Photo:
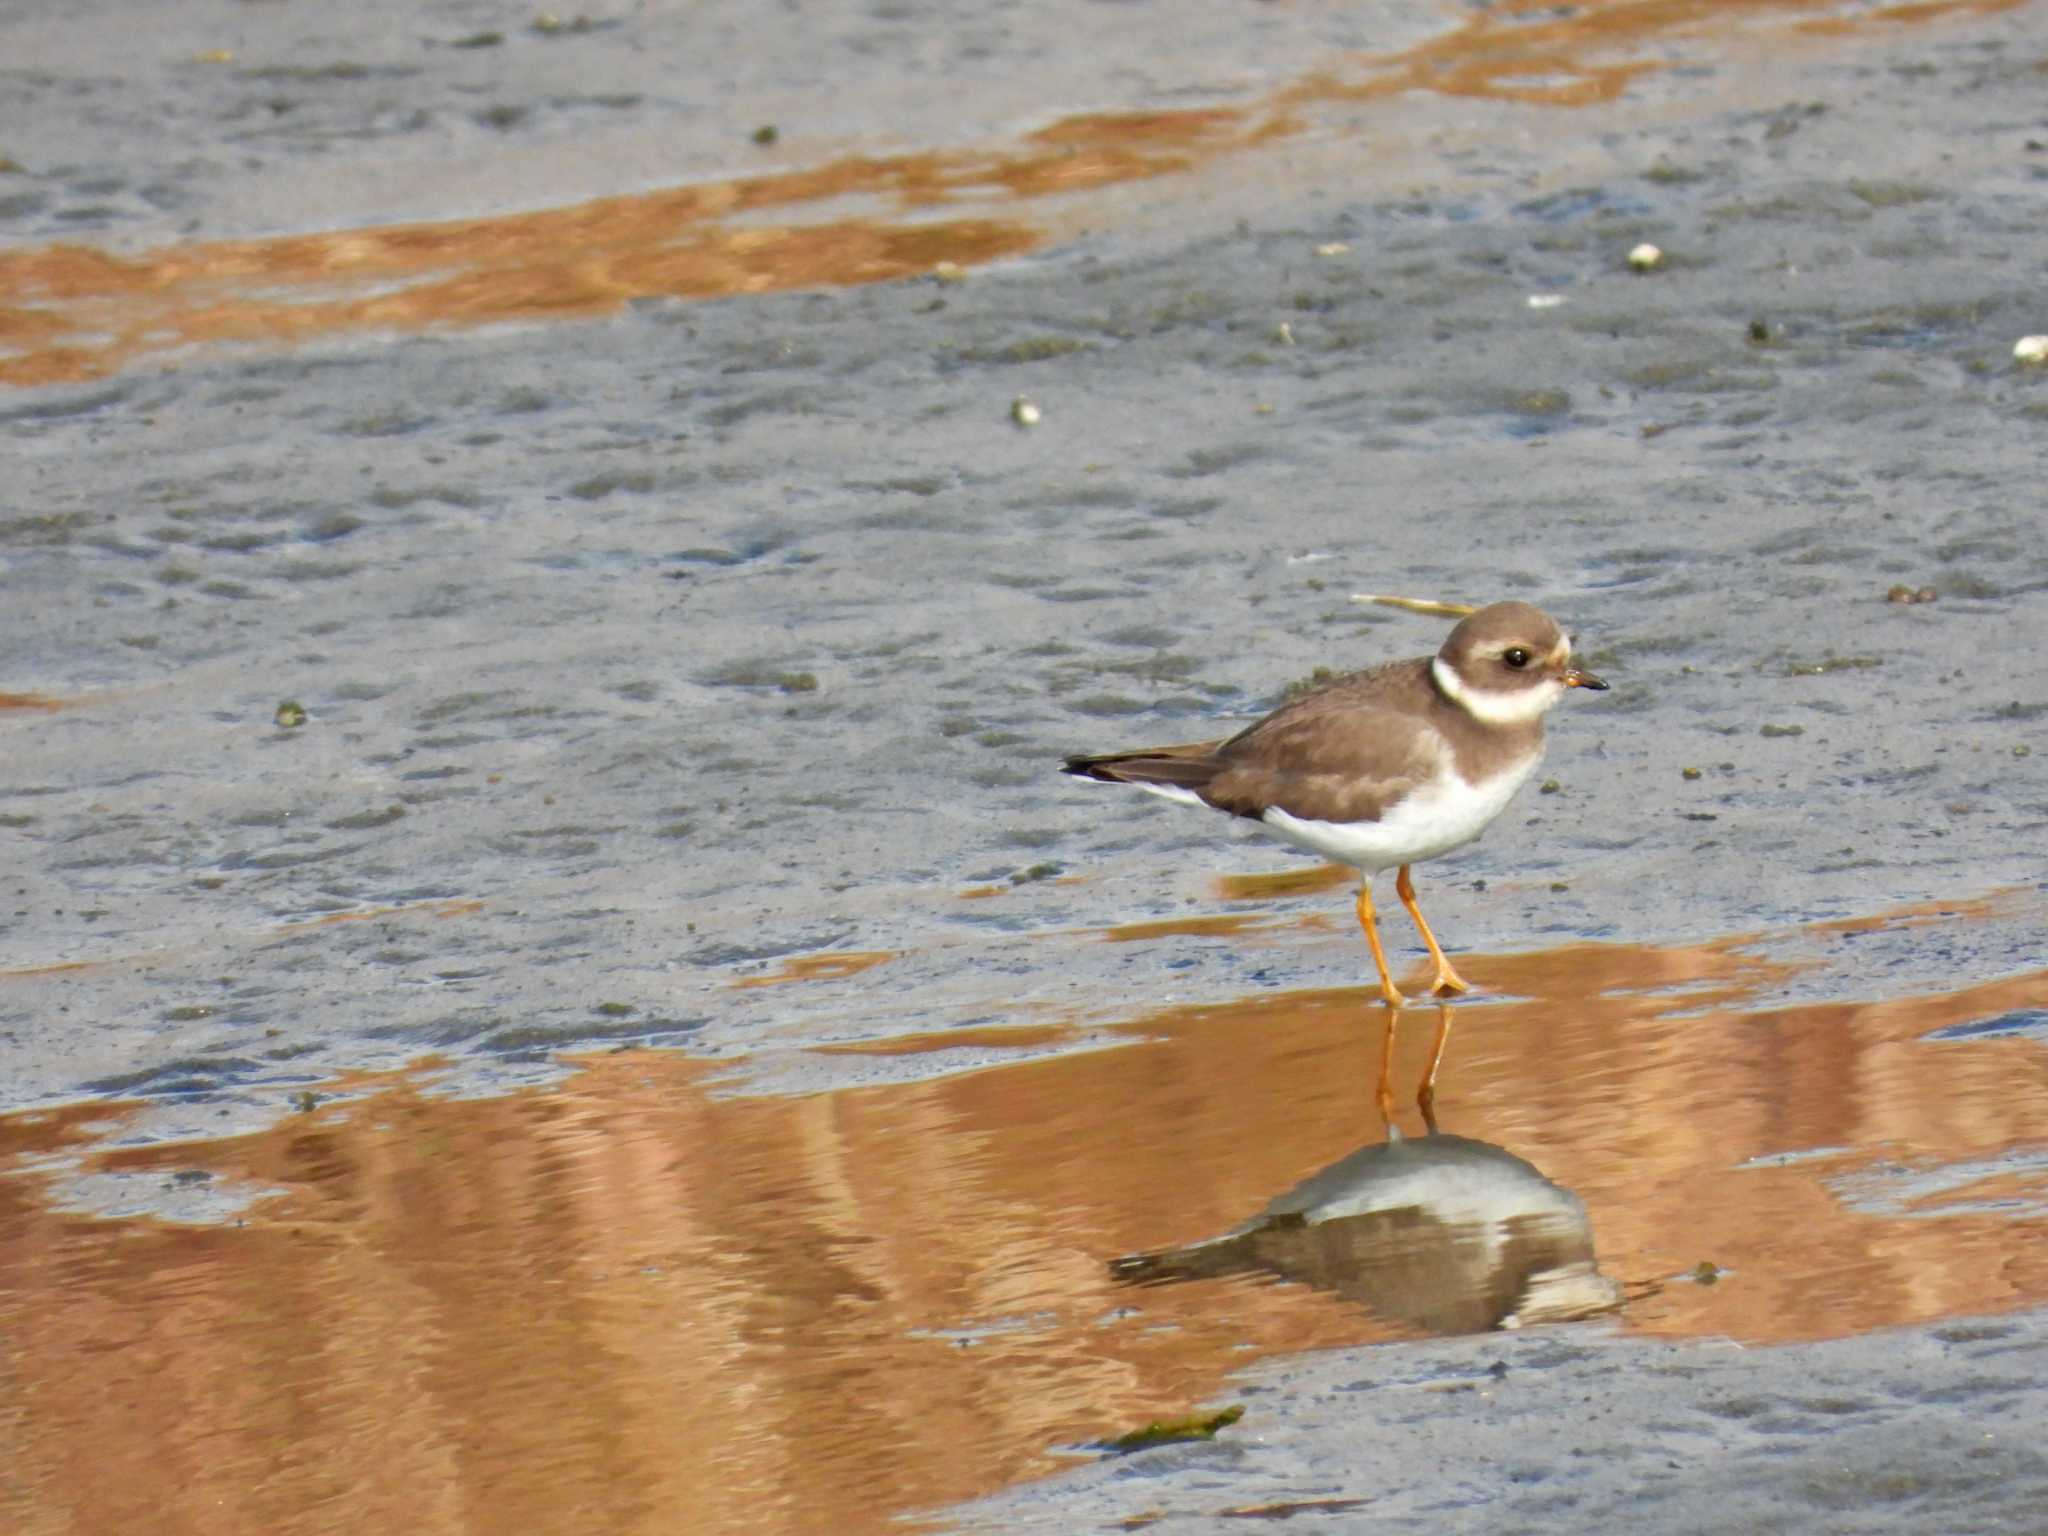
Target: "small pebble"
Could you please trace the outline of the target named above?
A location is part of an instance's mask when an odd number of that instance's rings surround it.
[[[1529,310],[1544,310],[1559,307],[1566,301],[1562,295],[1552,294],[1529,295],[1526,301]]]
[[[1886,594],[1887,600],[1894,603],[1916,604],[1935,602],[1938,598],[1938,592],[1933,586],[1923,586],[1916,589],[1906,584],[1900,583],[1892,586]]]
[[[1702,770],[1697,767],[1687,766],[1682,769],[1682,778],[1689,781],[1697,780],[1702,777]]]
[[[943,260],[933,265],[932,276],[938,281],[944,283],[960,283],[965,281],[967,276],[966,270],[958,263],[948,260]]]
[[[2035,334],[2022,337],[2014,344],[2013,355],[2016,360],[2024,364],[2036,365],[2048,363],[2048,335]]]
[[[1555,779],[1546,779],[1539,787],[1539,793],[1546,794],[1555,794],[1560,792],[1562,787],[1560,782]]]
[[[294,729],[305,725],[308,717],[305,708],[297,701],[287,699],[277,706],[274,718],[277,726],[286,729]]]
[[[1348,254],[1352,247],[1343,241],[1320,243],[1315,249],[1315,254],[1321,257],[1333,257]]]
[[[1014,422],[1021,427],[1029,428],[1039,424],[1042,418],[1041,410],[1035,403],[1023,396],[1018,396],[1013,401],[1011,407],[1011,415]]]
[[[1628,254],[1628,264],[1635,272],[1647,272],[1657,269],[1662,263],[1664,254],[1660,248],[1652,243],[1644,242],[1633,248]]]

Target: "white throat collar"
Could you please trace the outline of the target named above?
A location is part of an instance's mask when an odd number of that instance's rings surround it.
[[[1440,656],[1431,660],[1432,676],[1443,693],[1475,720],[1488,725],[1505,726],[1525,724],[1541,719],[1561,698],[1566,688],[1560,679],[1547,678],[1537,685],[1508,692],[1499,692],[1468,686]]]

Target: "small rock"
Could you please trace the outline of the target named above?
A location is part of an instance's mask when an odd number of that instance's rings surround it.
[[[1631,269],[1640,273],[1656,270],[1663,263],[1664,253],[1657,245],[1647,242],[1643,242],[1634,247],[1628,254],[1627,260]]]
[[[1013,420],[1020,427],[1028,428],[1036,426],[1042,419],[1041,409],[1027,397],[1019,396],[1013,400],[1010,413]]]
[[[2035,334],[2022,337],[2013,345],[2013,357],[2022,364],[2037,365],[2048,363],[2048,335]]]

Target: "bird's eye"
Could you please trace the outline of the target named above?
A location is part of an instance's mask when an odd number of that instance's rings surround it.
[[[1526,667],[1531,661],[1531,653],[1526,649],[1518,646],[1507,649],[1502,656],[1504,663],[1511,668],[1519,670]]]

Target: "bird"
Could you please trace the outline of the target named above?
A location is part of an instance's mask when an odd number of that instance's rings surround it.
[[[1434,961],[1433,995],[1445,997],[1468,991],[1426,922],[1415,897],[1410,867],[1474,841],[1502,813],[1542,759],[1545,715],[1572,689],[1607,690],[1606,681],[1573,665],[1570,639],[1552,617],[1525,601],[1503,601],[1473,610],[1453,628],[1435,655],[1396,661],[1342,676],[1298,695],[1228,739],[1066,758],[1061,771],[1076,778],[1136,787],[1178,802],[1250,820],[1281,840],[1361,873],[1355,911],[1377,967],[1381,997],[1391,1010],[1406,1004],[1389,971],[1372,896],[1374,876],[1398,868],[1395,888]]]

